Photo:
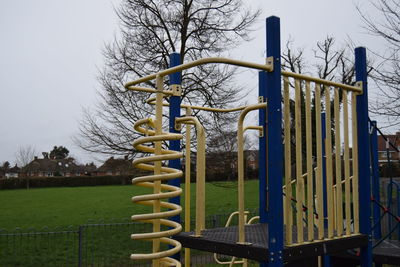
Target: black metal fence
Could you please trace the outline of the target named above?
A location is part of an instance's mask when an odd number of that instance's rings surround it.
[[[141,253],[150,250],[151,243],[146,242],[132,241],[129,234],[134,233],[151,231],[151,225],[138,223],[125,222],[121,223],[114,222],[112,223],[90,223],[76,227],[71,226],[67,227],[59,227],[52,229],[45,227],[39,230],[35,229],[16,229],[12,231],[0,230],[0,266],[117,266],[151,266],[144,263],[132,262],[129,258],[130,253]],[[214,264],[213,254],[199,251],[192,251],[192,262],[193,266],[208,266]],[[221,214],[208,217],[206,223],[207,228],[221,227],[224,226],[229,214]]]

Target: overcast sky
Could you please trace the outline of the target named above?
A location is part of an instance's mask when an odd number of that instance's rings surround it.
[[[7,160],[13,163],[15,159],[15,152],[21,147],[33,145],[38,152],[51,150],[54,145],[63,145],[81,162],[93,161],[94,156],[84,152],[74,145],[71,139],[77,132],[78,122],[81,117],[82,109],[93,107],[97,100],[96,92],[99,88],[96,80],[97,70],[103,64],[101,52],[105,42],[110,42],[118,31],[118,21],[114,11],[114,6],[118,6],[120,0],[42,0],[28,1],[2,0],[0,4],[0,77],[0,163]],[[381,44],[366,34],[361,27],[361,21],[356,11],[354,2],[350,0],[304,0],[300,1],[288,0],[253,0],[244,2],[255,7],[261,7],[263,11],[263,18],[272,15],[281,17],[282,43],[290,37],[300,46],[311,50],[317,41],[323,40],[327,35],[334,36],[338,42],[343,42],[350,36],[357,44],[374,48],[379,48]],[[265,50],[265,41],[264,18],[256,26],[257,30],[253,35],[254,39],[233,52],[231,57],[262,63]],[[363,3],[363,8],[374,14],[365,1],[358,1]]]

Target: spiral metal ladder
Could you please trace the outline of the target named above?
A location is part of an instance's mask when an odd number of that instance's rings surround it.
[[[132,182],[134,185],[153,189],[152,193],[133,197],[131,202],[152,207],[152,213],[133,215],[132,220],[138,222],[151,223],[154,230],[150,233],[138,233],[130,235],[133,240],[141,240],[152,241],[153,249],[151,253],[130,255],[132,260],[152,260],[154,266],[181,266],[180,262],[170,257],[181,250],[181,244],[177,241],[169,237],[182,231],[182,226],[178,223],[168,219],[169,218],[180,214],[182,210],[181,206],[166,201],[166,199],[176,197],[181,195],[182,189],[178,187],[162,183],[164,181],[179,178],[183,176],[183,172],[177,169],[163,166],[162,162],[166,161],[180,159],[184,155],[180,152],[162,148],[162,141],[181,140],[183,135],[172,133],[162,131],[162,103],[164,95],[163,88],[162,77],[157,77],[156,109],[155,120],[151,118],[142,119],[136,122],[134,126],[135,130],[144,135],[133,142],[133,147],[137,150],[148,155],[137,159],[133,161],[134,167],[147,171],[152,171],[153,174],[134,178]],[[169,246],[167,250],[162,250],[161,244],[165,244]],[[165,226],[168,230],[160,230]]]

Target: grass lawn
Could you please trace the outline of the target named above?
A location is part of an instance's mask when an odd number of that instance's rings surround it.
[[[85,224],[89,222],[94,223],[101,221],[108,222],[114,219],[120,222],[124,221],[128,222],[131,215],[135,213],[143,213],[148,208],[138,205],[132,204],[130,200],[132,196],[142,194],[147,190],[142,188],[133,186],[98,186],[96,187],[72,187],[56,188],[5,190],[0,190],[0,229],[5,229],[11,231],[17,227],[26,228],[32,227],[38,229],[47,226],[51,228],[57,226],[80,225]],[[237,184],[233,182],[215,182],[206,184],[206,215],[227,213],[233,210],[237,210]],[[245,187],[246,197],[246,209],[255,210],[258,206],[258,181],[254,180],[250,181],[246,181]],[[193,205],[195,202],[195,184],[191,184],[192,200],[192,218],[195,213],[195,209]]]

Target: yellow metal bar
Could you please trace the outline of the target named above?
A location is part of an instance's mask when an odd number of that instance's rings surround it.
[[[358,86],[352,86],[335,82],[331,81],[304,75],[287,71],[282,71],[282,76],[290,77],[301,80],[313,82],[317,83],[315,84],[325,85],[328,89],[330,86],[335,87],[342,88],[342,89],[359,93],[362,93],[362,88]]]
[[[190,232],[191,218],[190,214],[191,208],[190,200],[191,194],[191,186],[190,182],[191,178],[191,153],[190,149],[191,145],[191,125],[186,123],[185,146],[185,201],[185,228],[185,232]],[[190,266],[191,259],[190,250],[189,248],[185,248],[184,254],[184,258],[185,266]],[[191,116],[192,111],[189,107],[186,110],[186,115],[187,117]]]
[[[336,199],[337,203],[336,204],[337,212],[336,221],[337,225],[336,227],[338,236],[343,236],[343,200],[342,191],[343,193],[342,187],[341,156],[341,145],[340,122],[340,108],[339,89],[335,87],[334,94],[334,108],[335,130],[335,165],[336,171],[335,169],[336,185]]]
[[[221,63],[238,66],[250,68],[267,71],[272,71],[273,67],[271,64],[260,64],[249,62],[231,59],[227,58],[211,57],[209,58],[205,58],[197,60],[164,70],[157,73],[146,76],[131,82],[125,83],[125,88],[129,89],[129,87],[138,84],[149,81],[155,79],[158,75],[163,77],[167,75],[197,66],[206,64],[215,63]]]
[[[354,233],[357,234],[360,232],[359,227],[359,205],[358,182],[359,177],[358,168],[358,149],[357,126],[357,114],[356,107],[357,103],[356,98],[356,94],[352,93],[351,97],[352,119],[352,140],[353,146],[352,153],[353,177],[352,181],[353,195],[353,199],[354,229]]]
[[[314,213],[313,215],[314,208],[313,201],[314,197],[313,188],[313,168],[312,163],[313,159],[312,152],[312,127],[311,120],[312,116],[311,111],[311,94],[310,83],[308,80],[306,83],[306,101],[305,105],[306,115],[306,136],[307,170],[307,214],[308,236],[308,241],[312,241],[314,238]]]
[[[155,135],[162,135],[162,126],[163,108],[162,104],[163,100],[163,92],[162,94],[163,86],[163,76],[157,76],[156,81],[156,86],[158,91],[156,95],[156,101],[155,124]],[[154,185],[153,194],[161,194],[161,180],[155,180]],[[160,239],[153,239],[153,253],[157,253],[160,252]],[[162,162],[157,160],[154,164],[155,166],[154,171],[154,175],[158,175],[162,173],[161,172]],[[160,219],[154,219],[153,224],[153,233],[157,233],[160,232]],[[155,145],[155,155],[161,155],[162,145],[162,141],[156,141],[154,145]],[[161,209],[160,208],[160,200],[156,199],[153,203],[153,213],[160,213]],[[154,259],[152,262],[153,267],[157,267],[160,266],[160,262],[158,259]]]
[[[244,229],[245,222],[244,199],[244,157],[243,152],[244,148],[243,135],[243,123],[246,116],[250,111],[265,108],[267,103],[261,103],[248,106],[241,112],[238,121],[237,140],[238,144],[238,206],[239,216],[238,233],[239,237],[238,243],[243,244],[247,244],[245,241],[245,227]]]
[[[226,113],[232,112],[239,111],[243,110],[246,106],[242,106],[234,108],[227,108],[223,109],[221,108],[217,108],[198,106],[194,106],[183,104],[181,104],[180,107],[185,109],[190,108],[193,110],[199,110],[215,112]],[[148,104],[155,105],[155,97],[151,97],[146,100],[147,105]],[[169,106],[169,103],[167,103],[163,102],[163,106]]]
[[[130,86],[130,87],[126,89],[130,90],[143,92],[152,93],[156,93],[159,92],[155,89],[150,88],[146,87],[132,86]],[[173,95],[173,92],[170,90],[164,90],[161,92],[165,95]]]
[[[323,172],[322,159],[322,143],[321,110],[321,89],[319,84],[315,84],[315,106],[316,114],[315,112],[316,130],[316,149],[317,161],[316,180],[315,178],[316,184],[316,200],[317,198],[316,208],[318,216],[317,222],[318,230],[318,239],[320,240],[324,238],[324,217],[323,184],[323,175],[322,170]]]
[[[345,189],[345,204],[346,226],[346,235],[351,235],[351,204],[350,181],[350,173],[349,150],[349,136],[348,123],[349,119],[348,106],[348,95],[347,91],[343,91],[343,118],[344,126],[343,124],[344,152],[344,167]]]
[[[296,150],[296,201],[297,199],[296,208],[297,212],[296,215],[297,237],[297,243],[303,243],[304,239],[303,230],[303,216],[304,182],[302,178],[301,180],[302,174],[302,138],[301,133],[302,135],[301,114],[301,94],[300,81],[295,79],[295,128]]]
[[[197,117],[182,117],[180,118],[176,118],[176,123],[187,123],[189,122],[194,123],[196,129],[197,139],[197,144],[196,171],[196,209],[195,236],[201,236],[201,231],[205,229],[205,132],[204,128],[201,124]]]
[[[290,125],[290,104],[289,85],[289,81],[287,77],[284,77],[284,131],[285,167],[285,186],[284,211],[284,218],[286,229],[285,234],[285,238],[286,244],[292,244],[293,213],[291,202],[292,195],[291,176],[291,149],[290,140],[291,136]]]
[[[333,205],[333,197],[332,190],[333,183],[332,170],[332,148],[331,125],[331,111],[330,92],[329,88],[325,86],[325,97],[326,127],[326,137],[325,141],[326,155],[326,168],[327,202],[328,224],[328,238],[332,238],[334,234],[334,216],[333,211],[335,207]]]

